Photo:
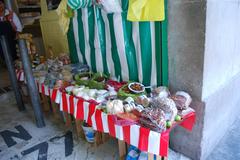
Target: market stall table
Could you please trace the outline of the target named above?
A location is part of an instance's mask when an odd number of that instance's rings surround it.
[[[124,156],[126,148],[125,147],[125,142],[136,147],[140,150],[149,153],[149,159],[154,155],[165,157],[168,157],[169,139],[169,135],[171,130],[177,125],[181,126],[186,129],[191,130],[195,122],[195,112],[193,111],[183,116],[181,121],[173,123],[172,127],[161,133],[156,132],[149,129],[136,124],[122,126],[115,124],[114,120],[114,116],[101,111],[102,110],[97,109],[98,103],[93,100],[87,101],[82,98],[76,97],[65,92],[65,91],[58,89],[53,89],[44,84],[39,84],[37,83],[39,91],[42,95],[47,96],[50,98],[52,102],[58,104],[60,111],[66,112],[66,116],[71,115],[76,119],[76,123],[78,132],[83,138],[83,132],[80,126],[83,121],[86,121],[88,125],[92,126],[94,130],[99,132],[106,133],[113,137],[118,139],[119,141],[120,156]]]

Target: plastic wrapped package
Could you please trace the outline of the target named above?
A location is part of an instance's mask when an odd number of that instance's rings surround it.
[[[152,99],[151,104],[151,106],[155,108],[159,108],[164,111],[164,112],[166,115],[166,120],[173,121],[174,121],[175,117],[177,114],[178,110],[177,110],[175,102],[172,99],[168,98],[162,98],[159,97]]]
[[[121,100],[115,100],[111,101],[108,101],[106,105],[107,112],[111,114],[123,113],[124,112],[124,108],[123,103]]]
[[[166,123],[165,114],[163,110],[159,108],[150,107],[148,108],[147,108],[141,112],[141,116],[139,121],[141,125],[142,125],[147,128],[149,128],[154,131],[158,132],[162,132],[166,130]]]
[[[168,88],[164,86],[163,86],[156,88],[152,90],[152,96],[155,97],[166,98],[170,96],[170,93]]]
[[[184,110],[188,109],[188,108],[190,105],[192,101],[192,100],[191,96],[187,93],[183,91],[179,91],[173,96],[172,97],[172,98],[176,104],[178,110]]]
[[[71,69],[71,71],[74,75],[77,74],[85,72],[89,72],[89,66],[84,64],[78,63],[76,64],[71,64],[72,71]]]
[[[142,95],[140,96],[135,99],[136,103],[141,105],[145,107],[148,107],[150,102],[150,100],[146,95]]]

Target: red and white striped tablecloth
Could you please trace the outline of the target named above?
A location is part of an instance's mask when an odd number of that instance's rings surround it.
[[[24,71],[22,70],[18,70],[17,68],[16,72],[16,76],[18,81],[22,82],[25,81]]]
[[[136,125],[120,126],[114,123],[113,116],[105,113],[100,110],[96,109],[98,104],[94,101],[85,101],[84,99],[75,97],[59,90],[60,89],[49,89],[45,84],[38,85],[39,92],[45,95],[50,97],[53,101],[59,104],[61,111],[68,113],[72,115],[79,120],[85,120],[88,124],[92,126],[94,130],[110,134],[111,136],[124,141],[127,143],[137,147],[142,151],[148,152],[153,154],[167,157],[168,155],[169,139],[169,135],[172,128],[167,130],[163,133],[159,133],[143,127]],[[195,122],[195,114],[196,113],[192,112],[184,116],[182,121],[173,125],[174,126],[179,125],[189,130],[192,129]]]
[[[167,157],[168,153],[169,141],[169,137],[170,129],[169,129],[162,133],[159,133],[143,127],[136,125],[121,126],[114,124],[113,117],[113,115],[109,115],[97,109],[95,113],[92,116],[92,126],[95,130],[110,134],[110,135],[126,142],[127,143],[132,145],[138,148],[142,151],[148,152],[156,155],[165,156]],[[183,117],[183,121],[178,124],[180,125],[187,129],[191,130],[195,121],[195,113],[193,112]]]
[[[92,125],[92,120],[91,118],[94,113],[95,112],[97,103],[94,101],[85,101],[84,99],[75,97],[64,92],[62,92],[61,95],[60,106],[60,110],[68,113],[72,115],[78,120],[84,120],[90,125]]]

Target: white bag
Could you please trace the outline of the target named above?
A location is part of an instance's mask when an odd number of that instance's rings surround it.
[[[108,13],[118,13],[122,12],[121,4],[119,0],[100,0],[100,3],[105,11]]]

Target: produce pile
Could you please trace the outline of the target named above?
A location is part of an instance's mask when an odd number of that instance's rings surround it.
[[[35,78],[40,84],[44,84],[51,88],[59,89],[59,90],[75,97],[83,99],[87,101],[96,103],[98,109],[110,115],[114,115],[116,124],[121,121],[126,123],[121,123],[122,125],[131,123],[140,125],[160,133],[165,131],[176,123],[182,120],[183,116],[193,111],[189,106],[190,106],[192,99],[190,95],[183,91],[179,91],[173,94],[171,94],[168,88],[163,86],[159,87],[146,87],[142,84],[137,82],[120,82],[113,77],[102,73],[94,73],[90,71],[88,66],[83,64],[70,64],[69,56],[63,55],[62,56],[54,59],[49,59],[45,62],[40,64],[33,69]]]

